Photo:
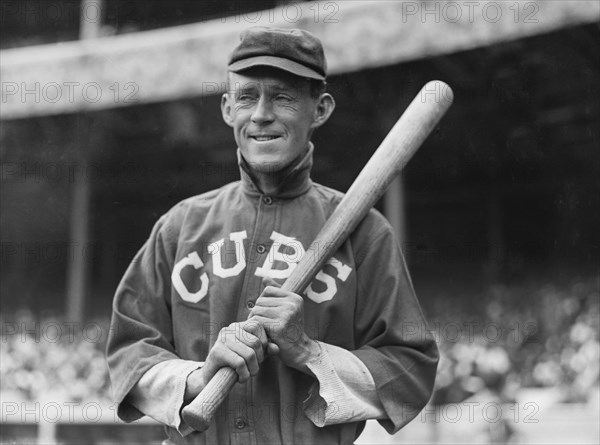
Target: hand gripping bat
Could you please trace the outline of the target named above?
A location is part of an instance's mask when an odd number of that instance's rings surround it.
[[[372,156],[300,261],[282,286],[283,290],[295,293],[302,293],[314,277],[352,232],[369,211],[382,196],[393,179],[399,173],[437,124],[453,101],[453,92],[448,85],[440,81],[431,81],[425,85],[411,103]],[[182,410],[182,417],[187,424],[198,431],[206,431],[216,410],[227,396],[238,379],[237,374],[233,369],[225,367],[220,369],[196,398]]]

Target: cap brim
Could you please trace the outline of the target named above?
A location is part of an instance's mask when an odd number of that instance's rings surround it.
[[[298,76],[303,77],[320,80],[325,80],[325,77],[317,72],[305,66],[291,60],[273,56],[257,56],[240,60],[233,63],[228,66],[228,70],[235,72],[239,72],[253,67],[262,66],[267,66],[283,70],[289,72]]]

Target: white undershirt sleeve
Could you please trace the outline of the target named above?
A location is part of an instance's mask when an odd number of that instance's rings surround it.
[[[321,353],[318,359],[306,364],[317,379],[310,389],[308,398],[304,402],[304,411],[308,418],[318,427],[342,423],[372,419],[382,419],[387,417],[377,393],[375,383],[368,369],[362,361],[348,350],[332,345],[318,342],[321,348]]]
[[[194,430],[184,423],[180,415],[180,411],[183,405],[187,379],[190,373],[203,366],[203,362],[199,362],[179,359],[173,359],[164,361],[153,366],[144,374],[130,392],[128,398],[128,402],[137,408],[141,412],[159,422],[177,429],[182,436],[188,435]]]
[[[308,418],[318,427],[341,423],[371,419],[381,419],[387,417],[377,394],[373,378],[364,363],[348,350],[332,345],[318,342],[322,352],[317,360],[306,364],[317,379],[310,389],[308,397],[304,402],[304,411]],[[127,401],[146,415],[163,424],[176,428],[183,437],[189,434],[194,430],[184,423],[179,413],[183,404],[187,378],[190,373],[202,366],[202,362],[174,359],[156,364],[146,372],[130,392]]]

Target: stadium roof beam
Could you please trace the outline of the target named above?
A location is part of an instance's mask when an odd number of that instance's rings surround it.
[[[506,2],[378,1],[316,2],[289,4],[270,10],[239,14],[224,18],[195,24],[90,40],[5,50],[0,52],[2,87],[1,120],[95,110],[221,93],[224,89],[225,69],[228,53],[235,45],[241,30],[254,25],[305,28],[317,34],[325,45],[331,74],[351,72],[470,49],[600,20],[600,3],[594,0],[520,1]]]

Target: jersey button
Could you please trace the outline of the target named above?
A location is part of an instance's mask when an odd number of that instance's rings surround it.
[[[247,307],[248,309],[252,309],[255,305],[254,301],[248,301],[247,303]]]
[[[245,420],[241,418],[237,418],[235,421],[235,427],[238,429],[244,429],[246,426],[247,425]]]
[[[257,252],[260,254],[262,254],[266,251],[266,247],[264,245],[260,244],[257,247]]]
[[[273,203],[273,199],[269,196],[265,196],[263,199],[264,204],[267,205],[271,205]]]

